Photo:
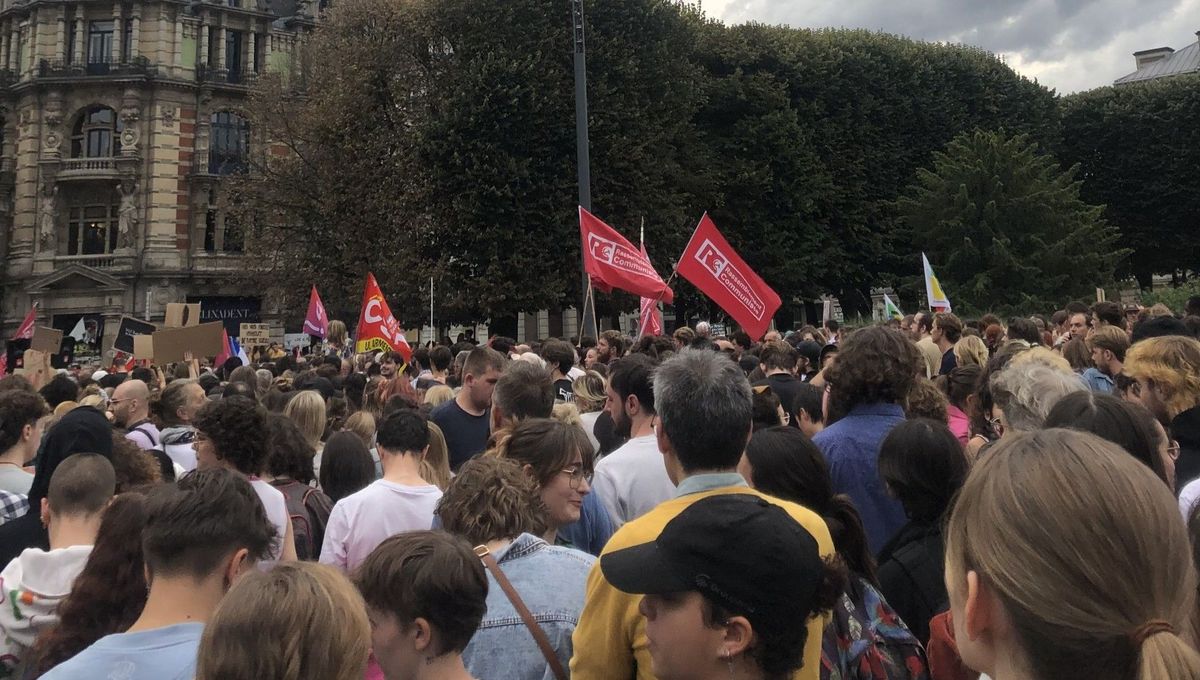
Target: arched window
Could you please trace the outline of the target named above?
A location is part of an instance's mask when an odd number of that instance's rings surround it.
[[[209,162],[209,174],[226,175],[245,172],[248,164],[250,130],[248,121],[234,112],[222,111],[211,115],[211,138]]]
[[[123,130],[123,123],[112,108],[101,106],[90,107],[79,117],[73,129],[71,141],[71,158],[102,158],[119,156],[121,150],[120,135]]]

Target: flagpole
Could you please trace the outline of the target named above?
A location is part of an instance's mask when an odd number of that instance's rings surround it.
[[[436,328],[434,325],[434,277],[430,276],[430,315],[431,337],[436,343],[437,338],[436,333]],[[417,342],[420,342],[419,338]]]
[[[572,20],[574,80],[575,90],[575,109],[578,193],[579,205],[590,212],[591,207],[590,155],[588,133],[588,117],[586,67],[586,50],[583,0],[570,0]],[[590,278],[587,273],[583,254],[581,251],[581,274],[583,281],[584,298],[582,299],[580,337],[590,330],[591,337],[596,337],[598,328],[595,314],[593,294]]]

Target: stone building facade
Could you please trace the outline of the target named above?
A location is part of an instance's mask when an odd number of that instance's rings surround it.
[[[176,0],[0,0],[0,225],[0,245],[4,254],[0,317],[0,337],[8,338],[34,302],[39,306],[38,322],[71,332],[86,321],[91,351],[106,354],[123,315],[162,321],[167,302],[201,301],[206,319],[225,319],[233,329],[238,321],[270,321],[263,299],[240,288],[234,275],[242,266],[241,237],[235,221],[226,218],[223,178],[244,170],[249,155],[261,149],[245,116],[244,103],[256,75],[271,71],[298,78],[298,43],[313,25],[313,5],[282,6],[275,0],[180,1]]]

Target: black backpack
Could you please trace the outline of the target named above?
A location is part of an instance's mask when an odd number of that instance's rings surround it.
[[[270,483],[284,495],[287,510],[292,524],[293,536],[298,560],[316,561],[319,557],[326,527],[333,505],[332,500],[322,491],[289,478],[279,478]]]

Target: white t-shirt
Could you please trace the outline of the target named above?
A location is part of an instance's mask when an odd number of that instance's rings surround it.
[[[601,460],[596,467],[592,487],[611,517],[616,528],[641,516],[662,502],[674,497],[676,488],[668,476],[662,454],[658,447],[655,433],[633,438]]]
[[[1200,478],[1185,485],[1179,494],[1178,500],[1179,506],[1185,522],[1189,520],[1192,511],[1199,500],[1200,502]]]
[[[431,529],[435,508],[443,493],[434,485],[408,486],[380,479],[361,490],[342,499],[334,506],[327,525],[319,562],[335,566],[346,572],[356,569],[377,546],[392,535],[408,531]]]
[[[593,447],[593,454],[598,454],[600,449],[600,445],[594,433],[595,424],[602,411],[594,411],[596,412],[581,413],[580,416],[581,425]]]
[[[283,541],[287,540],[287,525],[289,516],[284,494],[267,482],[255,477],[248,478],[252,487],[258,495],[262,503],[268,519],[275,528],[279,538],[279,547],[272,554],[270,559],[261,561],[258,566],[262,569],[269,569],[278,561],[283,549]]]

